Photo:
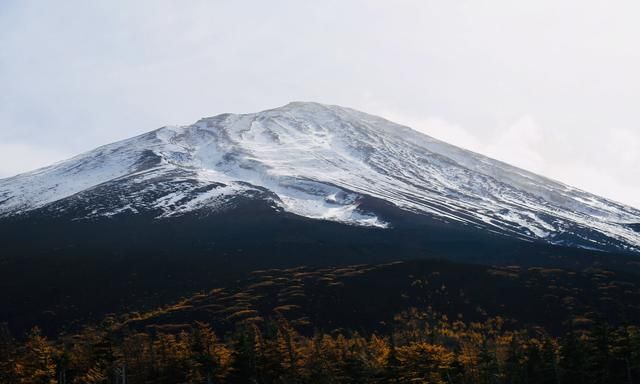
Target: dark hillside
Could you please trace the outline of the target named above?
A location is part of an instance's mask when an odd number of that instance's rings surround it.
[[[92,220],[70,220],[36,215],[0,220],[0,321],[7,321],[16,332],[38,323],[46,332],[54,332],[62,325],[74,321],[94,320],[109,312],[151,308],[196,291],[227,283],[253,270],[267,268],[288,268],[302,265],[321,266],[373,263],[424,258],[440,258],[482,264],[558,267],[579,270],[594,266],[634,273],[640,270],[634,257],[515,240],[466,227],[452,225],[415,216],[386,205],[386,215],[393,216],[397,226],[386,230],[343,225],[335,222],[312,220],[278,211],[261,200],[240,201],[233,209],[211,215],[189,215],[168,219],[154,220],[146,215],[128,215]]]

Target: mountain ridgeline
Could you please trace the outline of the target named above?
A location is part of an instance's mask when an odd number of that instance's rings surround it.
[[[640,221],[640,211],[593,195],[474,153],[455,147],[386,120],[346,108],[310,103],[292,103],[280,108],[247,115],[226,114],[203,119],[190,126],[166,127],[126,140],[105,146],[49,167],[0,181],[0,215],[9,218],[33,213],[79,220],[117,216],[128,213],[147,213],[159,219],[183,215],[188,212],[214,214],[234,206],[238,197],[266,201],[278,210],[310,218],[368,227],[389,228],[398,224],[383,209],[367,202],[375,200],[403,211],[425,216],[445,224],[479,229],[519,239],[609,251],[640,252],[640,235],[636,227]]]
[[[604,268],[640,276],[640,211],[469,151],[448,144],[387,120],[343,107],[297,102],[275,109],[244,115],[226,114],[203,119],[190,126],[165,127],[91,151],[35,171],[0,180],[0,319],[17,333],[37,323],[48,333],[114,311],[151,308],[203,289],[229,284],[260,268],[320,267],[440,257],[473,264],[572,269]]]

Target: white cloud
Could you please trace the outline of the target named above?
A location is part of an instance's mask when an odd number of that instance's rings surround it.
[[[589,137],[587,141],[595,140],[599,145],[583,145],[584,139],[570,135],[558,135],[554,129],[540,126],[531,115],[523,115],[512,124],[497,130],[491,135],[482,136],[474,135],[477,130],[438,118],[425,118],[407,117],[395,112],[380,108],[384,117],[451,144],[480,153],[522,168],[611,199],[623,202],[640,208],[640,167],[633,166],[640,163],[640,135],[629,130],[611,129],[595,138]]]
[[[480,152],[486,148],[480,142],[478,138],[474,137],[470,132],[459,125],[437,117],[427,117],[423,118],[409,117],[404,116],[395,112],[383,109],[379,109],[377,114],[393,122],[407,126],[417,131],[438,139],[473,151]]]
[[[502,129],[495,134],[482,148],[482,152],[495,158],[534,172],[544,173],[546,169],[546,160],[544,155],[540,151],[541,147],[544,143],[544,136],[539,126],[530,115],[525,115],[520,118],[512,125]]]
[[[640,99],[640,52],[638,46],[640,2],[629,0],[610,2],[583,0],[519,2],[508,0],[477,1],[371,0],[308,2],[281,0],[251,3],[196,0],[186,3],[162,0],[88,2],[79,0],[60,3],[23,0],[0,1],[0,143],[18,143],[53,152],[74,154],[168,124],[188,124],[201,117],[226,112],[250,112],[280,105],[292,100],[311,100],[348,106],[381,115],[424,130],[433,136],[640,207],[640,168],[638,164],[640,122],[636,101]]]

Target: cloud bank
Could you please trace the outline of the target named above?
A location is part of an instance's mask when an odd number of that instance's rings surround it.
[[[225,112],[251,112],[281,105],[293,100],[310,100],[353,107],[410,125],[430,135],[640,208],[640,118],[636,109],[640,94],[640,51],[637,47],[639,2],[629,1],[604,2],[585,0],[521,2],[506,1],[340,1],[306,2],[294,1],[234,2],[146,0],[131,2],[122,0],[49,2],[25,0],[7,0],[0,3],[0,176],[8,176],[93,147],[169,124],[188,124],[202,117]]]

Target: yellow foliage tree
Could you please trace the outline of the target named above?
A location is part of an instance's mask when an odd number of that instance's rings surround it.
[[[447,382],[446,379],[447,372],[450,368],[454,358],[453,354],[444,347],[440,345],[435,345],[424,342],[419,342],[397,347],[397,358],[402,366],[400,382],[418,382],[434,384],[443,384]]]
[[[16,372],[19,379],[18,383],[33,384],[51,384],[55,383],[56,369],[54,358],[54,349],[42,334],[39,328],[35,327],[29,332],[20,357],[16,364]]]

